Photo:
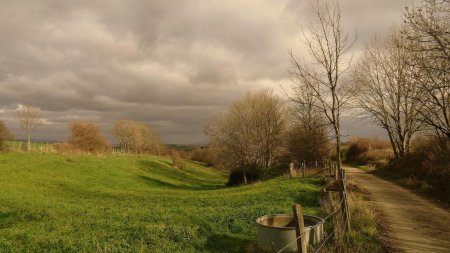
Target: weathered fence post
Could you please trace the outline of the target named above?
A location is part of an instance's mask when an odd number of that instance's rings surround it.
[[[350,221],[348,204],[347,199],[346,186],[344,180],[339,180],[340,189],[339,193],[341,202],[341,208],[343,212],[343,221],[345,225],[345,229],[347,232],[350,231]]]
[[[328,164],[329,176],[332,177],[332,161],[330,160],[329,159]]]
[[[292,161],[289,165],[289,171],[290,179],[292,179],[294,171],[294,164]]]
[[[339,175],[338,166],[336,162],[332,163],[334,164],[335,180],[338,180],[339,179]]]
[[[342,224],[340,220],[338,209],[334,204],[332,198],[330,203],[332,208],[332,212],[335,214],[332,217],[333,224],[333,228],[335,243],[337,252],[341,252],[341,245],[342,241],[341,238],[342,238],[341,224]]]
[[[298,253],[307,253],[307,244],[305,236],[301,234],[304,233],[304,225],[303,212],[301,206],[298,204],[294,204],[293,209],[294,219],[294,223],[296,231],[296,238],[300,237],[297,241]]]
[[[302,164],[302,177],[305,177],[306,163],[305,159]]]

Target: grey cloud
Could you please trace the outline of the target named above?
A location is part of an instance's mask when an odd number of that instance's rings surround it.
[[[310,19],[308,6],[312,1],[283,0],[279,1],[260,0],[228,1],[211,0],[147,1],[141,0],[119,1],[98,0],[64,1],[57,0],[27,1],[13,1],[1,0],[0,18],[0,105],[0,118],[8,123],[19,138],[21,134],[14,117],[14,108],[18,103],[38,105],[52,124],[41,128],[36,134],[40,139],[63,140],[67,135],[67,124],[72,120],[92,119],[102,123],[103,129],[110,135],[110,130],[115,120],[126,118],[145,121],[155,127],[167,142],[186,143],[204,141],[203,125],[215,114],[223,110],[237,97],[262,85],[277,88],[279,84],[287,81],[287,50],[301,51],[298,41],[301,26],[307,25]],[[394,1],[346,0],[341,2],[348,28],[358,27],[363,41],[375,33],[387,30],[391,24],[400,20],[401,8],[410,1]]]

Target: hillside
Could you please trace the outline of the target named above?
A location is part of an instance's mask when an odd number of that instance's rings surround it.
[[[296,201],[307,207],[306,212],[312,214],[316,213],[318,205],[317,198],[320,187],[320,180],[312,179],[302,181],[298,179],[290,180],[279,178],[265,182],[243,187],[225,188],[226,175],[215,170],[190,161],[183,170],[172,167],[169,159],[160,157],[138,156],[107,156],[103,157],[87,156],[11,153],[0,155],[0,252],[81,252],[243,252],[255,239],[255,230],[254,219],[264,214],[290,212],[292,203]]]

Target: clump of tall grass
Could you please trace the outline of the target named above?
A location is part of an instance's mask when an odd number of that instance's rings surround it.
[[[342,217],[340,212],[337,213],[337,224],[331,224],[333,220],[328,221],[327,230],[334,233],[329,244],[320,252],[346,252],[350,253],[357,252],[386,252],[389,245],[384,244],[383,231],[383,227],[380,220],[381,220],[376,211],[365,199],[367,195],[359,189],[353,181],[347,179],[347,197],[350,215],[350,224],[351,228],[349,232],[344,233],[344,225],[342,221]],[[322,214],[329,214],[339,208],[340,199],[337,193],[328,193],[322,202],[321,209]],[[337,229],[333,228],[337,225]]]

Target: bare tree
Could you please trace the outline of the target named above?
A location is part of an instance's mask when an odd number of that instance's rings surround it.
[[[33,106],[27,105],[19,105],[17,109],[17,115],[19,123],[22,129],[25,133],[27,137],[27,150],[30,150],[31,144],[31,135],[34,130],[43,124],[44,121],[41,115],[40,110],[39,108]]]
[[[423,128],[419,116],[422,107],[415,98],[421,93],[417,86],[417,81],[418,74],[416,70],[408,64],[411,55],[406,49],[405,40],[401,38],[397,32],[393,31],[384,41],[374,40],[370,45],[366,46],[363,56],[357,64],[353,72],[353,81],[355,85],[359,86],[359,92],[356,100],[359,106],[364,110],[364,114],[370,117],[379,125],[387,131],[395,157],[400,158],[409,152],[411,138],[419,131]]]
[[[422,92],[421,96],[416,98],[423,106],[421,112],[421,118],[426,124],[430,126],[441,136],[446,136],[450,141],[450,1],[446,0],[423,0],[420,6],[412,8],[407,8],[404,17],[405,25],[403,31],[403,36],[411,42],[406,48],[414,55],[408,63],[419,70],[421,75],[419,85]]]
[[[316,105],[317,101],[312,90],[304,89],[289,97],[294,102],[291,108],[293,116],[293,123],[288,133],[287,142],[287,147],[292,158],[299,162],[305,161],[311,164],[316,161],[321,161],[329,156],[330,143],[327,132],[326,124],[325,120]]]
[[[338,1],[326,2],[318,0],[313,10],[315,21],[309,28],[307,33],[303,33],[303,43],[306,47],[313,61],[308,62],[290,52],[290,60],[293,67],[290,71],[291,75],[296,79],[292,87],[294,93],[299,94],[306,92],[310,92],[316,101],[314,105],[324,116],[333,130],[336,144],[336,158],[339,166],[341,166],[341,153],[340,149],[341,141],[341,131],[340,120],[343,107],[348,101],[353,93],[349,85],[343,82],[343,74],[347,71],[350,66],[351,57],[347,57],[355,40],[356,36],[351,36],[345,32],[342,24],[340,7]]]
[[[128,152],[138,153],[147,152],[145,153],[160,154],[160,138],[152,128],[145,123],[128,120],[119,120],[115,125],[112,131],[114,135],[119,142],[119,145],[122,150]]]
[[[247,184],[247,168],[254,167],[258,167],[269,168],[274,160],[277,151],[282,145],[285,126],[285,114],[284,107],[280,98],[267,90],[263,90],[253,94],[248,94],[244,97],[239,99],[231,106],[226,114],[218,117],[207,127],[206,132],[210,139],[211,150],[215,150],[219,154],[218,159],[227,167],[233,170],[242,170],[243,182]]]

